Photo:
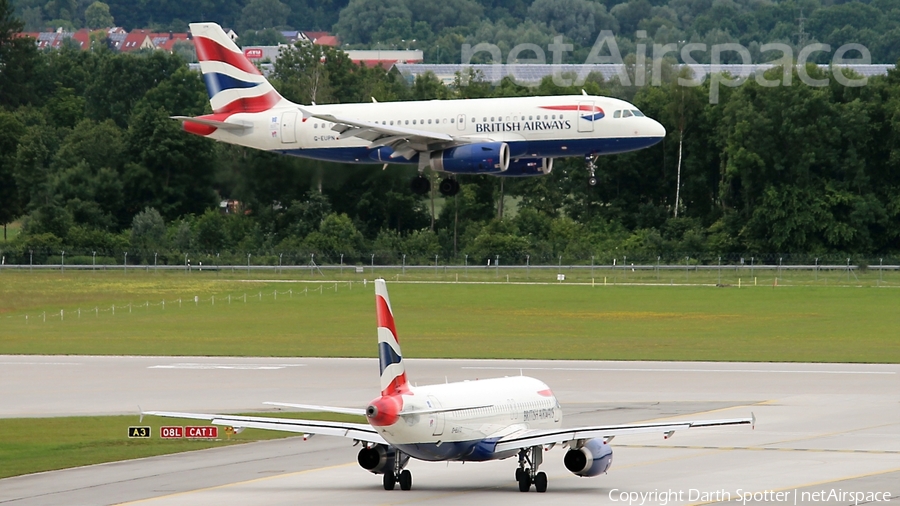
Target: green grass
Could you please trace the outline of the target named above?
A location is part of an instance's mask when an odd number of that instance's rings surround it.
[[[389,284],[403,350],[406,357],[840,362],[899,363],[900,290],[888,288],[811,285],[789,286],[778,285],[736,288],[647,286],[485,284]],[[33,273],[4,271],[0,285],[0,354],[90,354],[374,357],[376,353],[372,285],[336,283],[245,283],[211,274],[97,273]],[[108,308],[114,303],[118,307],[114,316]],[[60,322],[59,309],[65,309],[65,319]],[[198,295],[200,304],[187,301]],[[108,309],[95,315],[93,308]],[[165,310],[158,302],[167,299]]]
[[[147,415],[141,423],[137,416],[108,416],[103,417],[84,417],[0,419],[0,478],[100,463],[140,458],[292,436],[297,435],[292,433],[247,429],[230,437],[225,436],[223,428],[219,430],[221,440],[164,440],[159,438],[159,426],[207,425],[201,420],[166,419]],[[313,413],[267,413],[263,416],[315,419],[335,419],[341,415]],[[152,426],[152,437],[148,439],[129,439],[126,432],[129,426]],[[342,417],[348,421],[362,421],[362,418]]]
[[[7,224],[6,229],[6,241],[9,242],[13,241],[18,234],[20,230],[21,226],[21,222],[15,222]],[[0,247],[4,244],[3,232],[3,228],[4,227],[0,226]]]

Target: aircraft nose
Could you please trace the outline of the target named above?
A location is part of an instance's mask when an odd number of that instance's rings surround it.
[[[655,120],[648,118],[647,119],[649,123],[647,128],[649,136],[662,138],[666,135],[666,131],[665,127]]]

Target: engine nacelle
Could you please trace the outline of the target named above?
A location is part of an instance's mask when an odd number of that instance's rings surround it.
[[[393,448],[382,444],[378,444],[368,448],[364,447],[359,451],[357,459],[360,466],[365,469],[375,474],[384,474],[386,471],[391,472],[394,467],[395,452]]]
[[[570,449],[566,454],[564,458],[565,467],[575,475],[583,477],[592,477],[606,472],[611,467],[612,459],[612,448],[601,439],[590,439],[580,449]]]
[[[467,144],[443,150],[432,152],[430,159],[430,163],[432,170],[458,174],[497,174],[506,171],[510,163],[510,154],[509,147],[506,143],[498,142],[490,142],[486,143],[479,143]]]
[[[511,177],[519,177],[540,176],[550,174],[553,168],[553,158],[520,158],[511,160],[506,171],[496,174],[496,176]]]

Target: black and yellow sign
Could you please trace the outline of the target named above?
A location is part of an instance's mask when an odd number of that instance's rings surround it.
[[[128,429],[128,438],[151,438],[151,427],[147,426],[129,426]]]

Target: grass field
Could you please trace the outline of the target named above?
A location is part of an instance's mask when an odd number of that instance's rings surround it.
[[[222,427],[219,432],[221,440],[160,439],[159,426],[169,426],[206,425],[200,420],[165,419],[151,416],[145,416],[142,423],[136,416],[36,418],[20,419],[0,419],[0,479],[25,474],[107,462],[147,457],[256,441],[280,438],[296,435],[292,433],[248,429],[227,438]],[[264,416],[341,420],[361,422],[363,419],[330,414],[310,413],[268,413]],[[148,439],[128,439],[127,432],[128,426],[151,426],[153,436]]]
[[[816,284],[788,286],[784,277],[778,286],[706,287],[545,284],[388,284],[406,357],[752,361],[900,362],[900,289]],[[286,282],[244,282],[224,273],[104,272],[3,272],[0,276],[0,354],[124,354],[153,355],[322,356],[372,357],[376,354],[372,286],[355,283],[305,283],[282,276]]]

